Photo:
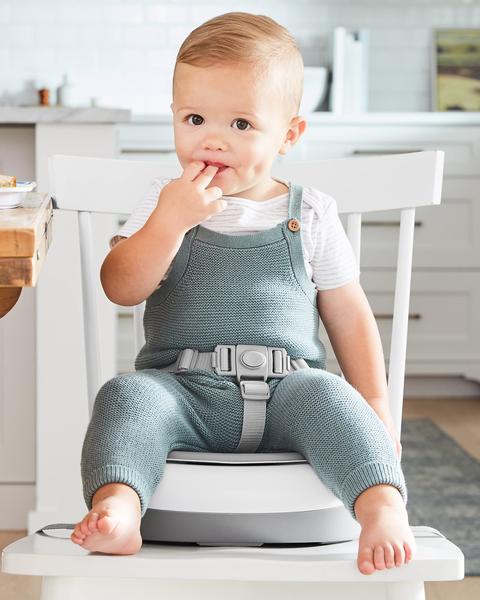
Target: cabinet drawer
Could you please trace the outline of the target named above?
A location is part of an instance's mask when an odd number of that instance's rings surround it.
[[[480,203],[480,179],[448,179],[444,180],[441,204],[437,206],[421,207],[416,210],[415,221],[413,264],[413,268],[480,268],[480,262]],[[373,267],[395,268],[397,257],[397,249],[400,220],[400,211],[378,211],[364,216],[362,223],[362,238],[361,265],[366,268]],[[346,215],[341,215],[342,222],[346,227]]]
[[[480,315],[478,309],[480,305],[480,281],[467,272],[418,272],[412,274],[412,290],[410,302],[407,353],[407,361],[424,363],[449,360],[455,362],[480,359]],[[385,357],[388,363],[391,334],[395,277],[394,271],[362,271],[361,282],[377,321]],[[320,330],[321,339],[326,343],[329,358],[333,358],[333,351],[322,324]]]
[[[448,175],[480,175],[480,127],[473,127],[418,125],[413,126],[397,125],[352,125],[346,126],[323,123],[311,123],[307,128],[303,137],[286,156],[286,159],[295,161],[304,159],[345,157],[387,153],[398,153],[422,150],[441,150],[445,152],[445,161],[444,172]]]

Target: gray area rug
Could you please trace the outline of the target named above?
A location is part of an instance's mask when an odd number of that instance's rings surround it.
[[[409,497],[407,507],[411,525],[427,525],[439,530],[447,538],[461,549],[465,556],[465,575],[480,576],[480,463],[467,453],[449,436],[442,431],[429,419],[403,420],[401,437],[402,447],[402,466],[406,479]]]

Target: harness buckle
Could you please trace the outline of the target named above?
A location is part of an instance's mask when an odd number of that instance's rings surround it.
[[[212,367],[217,374],[236,376],[242,392],[242,397],[249,399],[266,399],[270,398],[269,386],[265,383],[268,377],[283,378],[290,372],[290,358],[284,348],[280,348],[257,345],[217,345],[212,355]]]

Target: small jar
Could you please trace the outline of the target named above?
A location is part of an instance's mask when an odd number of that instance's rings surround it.
[[[43,89],[38,90],[39,100],[39,105],[42,106],[49,106],[50,102],[49,93],[49,89],[45,88],[41,88]]]

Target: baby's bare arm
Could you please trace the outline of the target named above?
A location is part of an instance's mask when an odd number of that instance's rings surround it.
[[[161,223],[146,225],[131,236],[120,241],[114,246],[105,259],[102,265],[100,275],[102,285],[106,295],[113,302],[120,305],[131,306],[140,303],[154,291],[163,277],[181,245],[184,235],[182,231],[176,231]]]
[[[226,202],[221,200],[222,190],[217,187],[206,188],[219,168],[196,161],[189,164],[180,178],[172,181],[162,189],[157,205],[142,228],[130,237],[122,240],[113,247],[102,264],[100,275],[103,288],[108,298],[114,303],[127,306],[138,304],[152,294],[159,284],[179,249],[187,230],[226,207]]]
[[[377,412],[384,410],[388,411],[388,393],[382,345],[377,325],[367,298],[359,282],[353,281],[339,288],[318,292],[317,303],[320,316],[324,324],[339,364],[347,381],[361,393]]]

